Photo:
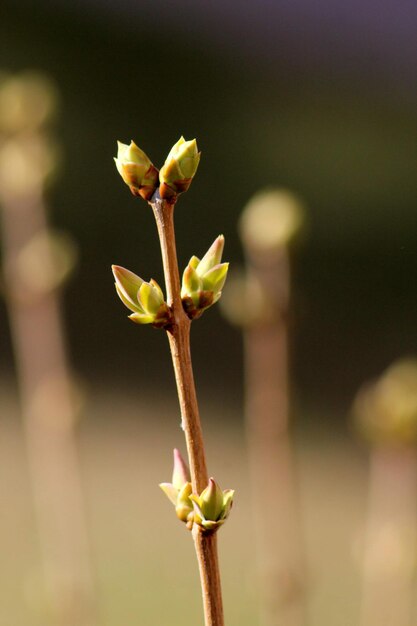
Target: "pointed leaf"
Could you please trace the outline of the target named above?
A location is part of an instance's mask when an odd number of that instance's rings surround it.
[[[224,235],[219,235],[215,240],[201,260],[197,268],[197,271],[200,277],[207,273],[212,268],[220,263],[221,261],[224,245]]]
[[[116,282],[115,284],[116,290],[119,297],[128,309],[135,313],[144,313],[144,312],[141,307],[137,303],[136,305],[132,303],[130,299],[129,300]]]
[[[149,283],[143,282],[139,290],[138,295],[138,301],[145,311],[146,312],[155,315],[163,302],[163,297],[161,300],[160,291],[153,286]]]
[[[120,289],[127,299],[131,301],[132,305],[137,306],[138,304],[137,297],[138,291],[140,287],[144,281],[138,276],[129,270],[117,265],[113,265],[112,269],[116,282]]]
[[[224,496],[223,501],[223,510],[221,516],[222,519],[226,519],[228,516],[233,503],[234,494],[234,490],[228,489],[223,492]]]
[[[154,279],[150,279],[150,284],[156,289],[162,303],[164,300],[164,295],[162,290],[158,283]]]
[[[204,514],[202,510],[202,504],[200,498],[194,494],[191,494],[189,497],[193,505],[194,510],[197,516],[198,516],[196,520],[198,524],[199,523],[199,519],[200,521],[204,519]]]
[[[153,323],[155,318],[155,316],[151,314],[134,313],[128,316],[133,322],[140,324],[146,324]]]
[[[194,269],[196,269],[200,262],[200,260],[197,256],[193,255],[190,260],[188,264],[190,266]]]
[[[159,486],[165,494],[174,505],[175,506],[177,505],[178,491],[171,483],[160,483]]]
[[[192,266],[188,265],[184,271],[183,276],[182,283],[181,296],[190,295],[197,292],[201,289],[201,280],[196,271]]]
[[[216,293],[222,289],[226,280],[227,275],[228,271],[229,263],[223,263],[215,266],[210,270],[203,276],[203,290],[210,290]]]

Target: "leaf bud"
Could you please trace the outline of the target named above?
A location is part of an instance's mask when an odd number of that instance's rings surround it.
[[[227,489],[223,491],[212,477],[208,485],[201,493],[199,497],[194,494],[189,495],[194,507],[194,523],[198,524],[204,532],[216,532],[221,525],[225,522],[230,512],[232,506],[234,494],[234,490]]]
[[[174,457],[174,463],[172,479],[172,483],[177,489],[181,489],[186,482],[191,482],[190,472],[187,464],[183,458],[179,450],[175,448],[173,453]]]
[[[118,150],[117,157],[114,159],[119,173],[124,181],[129,187],[133,195],[140,196],[149,202],[158,185],[158,171],[144,152],[132,141],[129,145],[118,142]]]
[[[172,483],[162,483],[159,485],[172,503],[174,504],[177,516],[180,520],[186,523],[188,528],[191,529],[193,523],[194,513],[193,505],[190,499],[192,489],[188,467],[182,456],[178,450],[174,448],[174,466],[173,470]]]
[[[163,293],[157,282],[152,279],[149,283],[144,281],[138,276],[132,272],[120,266],[113,265],[112,269],[115,280],[115,285],[117,293],[124,304],[132,312],[129,318],[136,323],[141,324],[152,324],[156,327],[165,327],[169,325],[171,316],[169,307],[165,301]]]
[[[162,198],[174,202],[178,194],[187,191],[196,172],[199,162],[201,153],[198,151],[197,144],[195,139],[187,141],[182,136],[171,149],[159,174],[160,182],[160,194]]]
[[[224,237],[220,234],[200,261],[195,255],[190,260],[183,274],[181,294],[184,309],[189,317],[193,319],[200,317],[204,311],[206,309],[219,300],[227,275],[229,264],[221,262],[224,245]]]

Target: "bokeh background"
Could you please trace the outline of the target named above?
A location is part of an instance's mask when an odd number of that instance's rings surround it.
[[[103,0],[15,2],[3,0],[0,10],[0,63],[7,71],[42,70],[53,80],[61,97],[55,130],[63,152],[62,167],[47,196],[50,223],[70,233],[79,247],[79,265],[64,294],[63,305],[71,363],[81,382],[85,401],[79,433],[103,624],[195,623],[201,618],[192,547],[155,485],[170,476],[172,446],[182,444],[171,366],[164,333],[130,324],[115,294],[109,264],[116,263],[162,282],[160,253],[151,210],[131,196],[115,171],[116,140],[135,140],[158,165],[179,136],[196,137],[203,154],[197,178],[176,209],[177,240],[181,267],[193,253],[201,255],[219,232],[226,234],[226,258],[235,266],[243,260],[235,223],[249,197],[263,185],[276,184],[296,190],[307,206],[307,233],[293,252],[291,323],[292,398],[305,533],[310,565],[310,624],[345,626],[357,623],[360,567],[354,553],[364,514],[367,451],[352,434],[349,417],[352,398],[364,380],[381,372],[393,359],[416,351],[417,280],[416,75],[415,39],[417,8],[413,1],[321,2],[295,1],[219,2]],[[235,511],[221,538],[228,626],[256,623],[256,593],[253,589],[250,513],[242,419],[243,376],[241,335],[213,308],[193,328],[193,355],[208,445],[210,467],[224,487],[235,486],[239,494]],[[35,626],[40,622],[30,600],[37,554],[16,394],[15,372],[6,308],[1,303],[0,488],[1,508],[0,625]]]

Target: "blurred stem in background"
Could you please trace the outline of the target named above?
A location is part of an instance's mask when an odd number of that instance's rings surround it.
[[[16,359],[29,467],[41,553],[44,589],[40,594],[36,592],[37,610],[54,626],[91,626],[96,623],[92,573],[75,433],[76,402],[68,369],[59,306],[59,290],[77,260],[75,247],[67,236],[49,231],[46,220],[44,197],[45,184],[56,169],[58,153],[45,128],[56,111],[56,92],[45,77],[32,73],[26,73],[19,76],[4,76],[0,84],[0,192],[5,290]]]
[[[247,261],[246,275],[230,279],[222,303],[225,314],[234,323],[243,328],[245,354],[246,392],[245,404],[246,428],[251,484],[251,494],[254,517],[259,580],[258,591],[262,626],[299,626],[305,622],[304,565],[304,552],[297,498],[293,448],[288,429],[289,416],[288,379],[288,306],[290,290],[290,269],[288,245],[301,228],[303,220],[303,210],[300,203],[291,193],[277,189],[267,189],[255,195],[244,209],[240,222],[240,231]]]
[[[415,622],[415,587],[417,552],[417,360],[405,359],[393,364],[378,380],[363,387],[358,394],[354,404],[354,411],[359,432],[371,443],[368,508],[363,550],[363,588],[360,626],[412,626]]]

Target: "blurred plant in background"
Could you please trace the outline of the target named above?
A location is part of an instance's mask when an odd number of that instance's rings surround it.
[[[131,198],[114,180],[113,138],[130,136],[131,128],[141,127],[141,146],[152,145],[156,163],[164,163],[167,136],[175,142],[178,127],[204,144],[204,164],[176,215],[180,267],[184,270],[190,257],[210,248],[213,224],[218,222],[227,240],[228,258],[237,266],[242,250],[235,227],[242,208],[255,191],[269,184],[286,186],[308,199],[311,235],[291,257],[291,303],[289,312],[291,379],[291,440],[304,540],[307,585],[302,584],[309,626],[359,625],[362,576],[356,557],[367,508],[368,450],[348,429],[352,397],[363,381],[402,354],[416,352],[415,325],[417,314],[417,247],[415,147],[417,4],[408,2],[345,3],[341,0],[237,3],[154,0],[150,3],[49,0],[1,0],[0,57],[15,78],[27,67],[38,67],[59,86],[59,112],[43,130],[52,149],[53,134],[59,133],[59,145],[53,148],[63,175],[47,177],[41,195],[54,209],[47,222],[62,229],[57,246],[42,234],[22,254],[19,299],[28,297],[34,287],[57,284],[71,263],[49,262],[51,243],[60,256],[69,231],[80,249],[78,277],[59,290],[71,361],[88,385],[88,407],[77,431],[103,626],[142,624],[171,624],[177,615],[182,626],[191,626],[199,608],[199,592],[191,543],[151,478],[169,476],[171,465],[166,451],[178,446],[178,408],[164,336],[120,321],[120,303],[113,299],[107,260],[115,258],[148,279],[152,275],[165,292],[152,230],[152,214],[138,208],[142,227],[134,229],[126,218]],[[243,385],[240,331],[222,321],[216,306],[193,329],[193,356],[209,454],[223,485],[233,485],[239,494],[231,522],[224,525],[219,536],[227,625],[251,626],[259,620],[254,572],[256,536],[252,525],[242,405]],[[14,367],[6,307],[0,302],[0,554],[0,623],[15,626],[45,626],[45,614],[30,607],[44,603],[39,581],[38,551],[14,381]],[[394,446],[400,462],[387,463],[386,489],[414,505],[404,477],[404,489],[391,487],[413,454],[412,441]],[[235,296],[250,300],[244,319],[264,311],[268,293],[244,275]],[[395,571],[401,559],[395,532],[385,532],[378,554]],[[35,141],[26,150],[45,171],[57,164]],[[5,186],[15,180],[15,148],[3,162]],[[370,441],[372,493],[373,460],[389,443]],[[26,168],[24,181],[36,179],[36,168]],[[388,403],[383,401],[373,415],[386,415]],[[383,590],[379,609],[387,604],[390,596]],[[66,163],[59,158],[62,143]]]
[[[370,445],[370,467],[367,522],[363,548],[363,580],[361,626],[412,626],[415,622],[414,614],[415,586],[417,567],[417,359],[408,358],[396,361],[378,379],[367,384],[358,392],[353,408],[357,429]]]
[[[271,626],[281,622],[289,626],[301,626],[306,621],[305,572],[304,540],[301,531],[297,480],[295,472],[293,443],[289,431],[290,409],[289,405],[288,322],[291,285],[289,248],[304,226],[304,209],[300,200],[291,192],[276,187],[260,191],[252,197],[242,211],[239,223],[239,229],[246,257],[246,273],[230,280],[221,306],[227,318],[243,330],[245,369],[245,416],[250,475],[252,507],[257,551],[258,569],[257,587],[259,599],[260,625]]]
[[[54,626],[92,626],[95,621],[92,574],[75,434],[75,421],[78,413],[72,380],[68,367],[59,308],[59,294],[76,261],[76,247],[68,235],[48,229],[43,190],[56,173],[59,151],[49,124],[56,113],[58,99],[56,89],[45,75],[29,72],[2,77],[0,84],[0,203],[5,293],[10,319],[18,375],[30,476],[32,486],[41,556],[42,582],[36,574],[36,591],[32,594],[33,610]]]

